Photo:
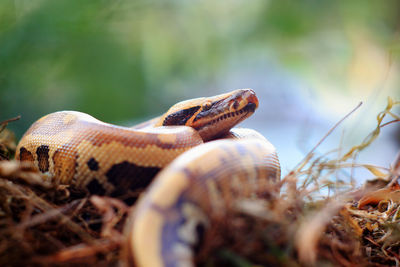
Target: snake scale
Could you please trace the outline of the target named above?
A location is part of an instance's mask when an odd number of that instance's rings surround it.
[[[216,215],[223,215],[227,207],[233,203],[235,199],[260,194],[267,184],[280,178],[280,167],[275,148],[262,135],[251,129],[231,128],[255,112],[259,102],[252,89],[240,89],[228,93],[212,97],[192,99],[175,104],[164,115],[131,128],[118,126],[102,122],[84,113],[73,111],[61,111],[44,116],[33,124],[24,135],[17,146],[16,159],[33,162],[49,181],[58,184],[65,184],[91,194],[107,195],[123,197],[126,192],[147,190],[139,199],[125,226],[126,244],[123,248],[123,265],[128,266],[193,266],[193,258],[202,241],[206,229],[210,227]]]

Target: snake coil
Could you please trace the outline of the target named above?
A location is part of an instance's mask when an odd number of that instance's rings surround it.
[[[125,228],[127,243],[123,250],[126,265],[147,266],[193,266],[194,253],[201,243],[204,232],[213,222],[213,217],[223,215],[227,207],[233,203],[235,199],[260,194],[267,184],[280,179],[280,167],[275,148],[261,134],[249,129],[231,129],[237,124],[252,114],[258,106],[258,100],[252,89],[240,89],[228,93],[207,98],[201,98],[184,101],[173,106],[162,116],[131,128],[118,126],[102,122],[84,113],[72,111],[61,111],[44,116],[33,124],[24,135],[17,146],[16,159],[33,162],[46,176],[53,183],[66,184],[89,193],[122,197],[128,192],[146,190],[128,219]]]

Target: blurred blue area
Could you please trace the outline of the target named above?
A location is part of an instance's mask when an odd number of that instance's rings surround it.
[[[274,143],[280,152],[284,173],[294,167],[328,130],[335,123],[361,101],[365,101],[363,107],[341,126],[320,148],[321,153],[341,146],[344,152],[352,145],[359,143],[375,127],[375,115],[385,107],[387,96],[400,99],[399,59],[400,49],[399,35],[400,3],[395,0],[377,1],[355,0],[324,1],[310,0],[294,1],[234,0],[211,1],[113,0],[92,1],[88,0],[1,0],[0,5],[0,121],[20,114],[23,119],[8,126],[20,137],[33,121],[48,113],[60,110],[77,110],[86,112],[104,121],[128,125],[160,114],[177,101],[195,97],[212,95],[238,88],[254,88],[260,99],[260,108],[253,117],[243,124],[260,131]],[[399,147],[399,135],[394,126],[386,128],[376,144],[367,149],[360,159],[387,167]]]

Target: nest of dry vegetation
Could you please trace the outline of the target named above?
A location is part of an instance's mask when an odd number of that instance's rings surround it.
[[[219,218],[207,233],[196,260],[199,266],[322,266],[359,266],[376,266],[399,265],[400,257],[400,187],[397,180],[400,175],[400,158],[396,159],[391,169],[354,163],[355,156],[377,138],[383,127],[400,121],[400,117],[391,111],[394,106],[400,104],[389,99],[386,109],[377,115],[377,128],[359,145],[355,146],[340,158],[331,159],[328,155],[317,156],[313,149],[298,166],[278,183],[265,198],[237,200],[224,218]],[[14,135],[5,128],[9,120],[0,125],[0,266],[62,266],[95,264],[99,266],[114,266],[118,264],[124,242],[123,227],[128,213],[133,209],[118,199],[101,196],[88,196],[76,194],[66,186],[55,186],[44,183],[40,173],[31,166],[11,160],[16,147]],[[351,178],[343,178],[342,174],[354,167],[365,167],[377,178],[360,188],[354,188]]]

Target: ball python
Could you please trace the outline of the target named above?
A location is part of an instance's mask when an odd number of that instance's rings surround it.
[[[127,191],[146,191],[135,205],[135,209],[129,216],[124,230],[127,241],[123,249],[123,264],[141,266],[193,266],[193,254],[199,246],[205,230],[211,225],[213,215],[220,214],[237,198],[261,194],[265,185],[280,178],[280,167],[275,148],[262,136],[253,130],[247,129],[231,129],[237,124],[254,113],[259,104],[253,89],[240,89],[228,93],[206,98],[198,98],[177,103],[161,116],[133,127],[124,127],[102,122],[87,114],[74,111],[64,111],[52,113],[41,118],[33,124],[22,137],[17,147],[16,159],[31,162],[44,174],[44,178],[56,184],[65,184],[92,194],[108,195],[121,197]]]

